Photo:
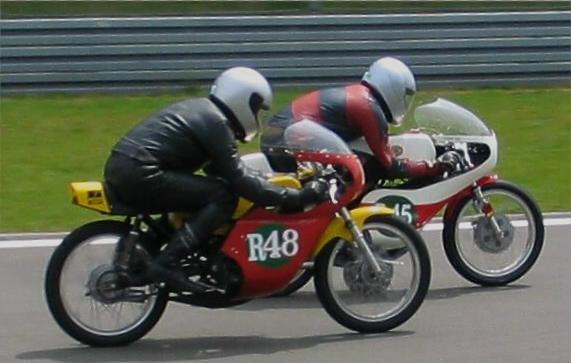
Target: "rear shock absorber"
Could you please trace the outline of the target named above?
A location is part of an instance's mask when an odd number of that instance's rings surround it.
[[[128,234],[122,237],[118,242],[114,258],[114,265],[116,269],[120,272],[126,272],[129,268],[131,257],[133,253],[136,243],[140,236],[141,230],[141,225],[143,216],[139,215],[131,222],[131,227]]]

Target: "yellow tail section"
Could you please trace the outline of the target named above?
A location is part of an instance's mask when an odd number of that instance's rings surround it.
[[[110,213],[111,209],[105,194],[102,182],[75,182],[70,184],[70,188],[72,195],[72,201],[73,203],[85,208],[105,213]]]

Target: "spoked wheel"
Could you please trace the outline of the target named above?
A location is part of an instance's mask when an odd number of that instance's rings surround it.
[[[451,264],[458,273],[469,281],[485,286],[501,286],[517,280],[530,270],[538,258],[544,242],[544,228],[542,216],[538,206],[526,193],[518,187],[510,183],[501,181],[482,187],[482,194],[494,210],[495,224],[491,218],[485,215],[475,206],[470,197],[461,201],[453,212],[450,219],[444,222],[443,241],[446,254]]]
[[[51,257],[46,274],[45,283],[45,290],[48,306],[55,320],[65,332],[82,343],[94,346],[112,346],[128,344],[140,338],[150,331],[162,316],[168,301],[168,292],[154,284],[135,287],[125,286],[112,266],[115,249],[119,238],[128,233],[128,226],[124,223],[113,221],[101,221],[84,225],[67,236]],[[142,245],[137,245],[136,256],[144,257],[149,254]]]
[[[364,333],[377,333],[387,331],[404,323],[418,310],[428,291],[431,273],[430,261],[426,247],[420,235],[406,223],[393,217],[375,217],[365,224],[362,232],[381,268],[381,273],[375,273],[359,249],[352,243],[341,240],[331,243],[321,252],[316,260],[314,277],[316,290],[321,303],[332,318],[349,329]]]

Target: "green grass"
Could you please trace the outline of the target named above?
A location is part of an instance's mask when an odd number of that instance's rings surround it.
[[[33,96],[3,97],[0,101],[0,231],[58,231],[70,229],[86,221],[98,218],[97,214],[71,205],[67,184],[72,181],[97,180],[101,178],[103,165],[109,150],[120,136],[139,120],[168,104],[189,96],[189,94],[166,94],[147,96]],[[426,100],[438,95],[462,104],[484,118],[497,132],[500,142],[500,161],[498,169],[499,175],[528,189],[539,202],[544,211],[571,210],[570,179],[571,89],[507,90],[475,90],[457,91],[445,90],[420,93],[419,100]],[[302,90],[279,90],[273,111],[277,111]],[[252,145],[244,151],[256,150],[256,145]]]
[[[30,17],[85,16],[134,16],[187,15],[254,13],[289,14],[320,13],[333,13],[408,12],[475,11],[538,10],[569,10],[571,6],[568,1],[555,1],[551,0],[537,1],[508,1],[500,0],[466,1],[419,0],[394,1],[155,1],[35,1],[5,0],[0,2],[0,16],[7,18]]]

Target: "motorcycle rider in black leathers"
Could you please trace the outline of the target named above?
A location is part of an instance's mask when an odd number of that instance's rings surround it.
[[[120,139],[113,149],[105,167],[106,186],[123,203],[150,213],[179,212],[194,212],[194,217],[183,226],[149,267],[151,276],[176,288],[191,290],[196,287],[175,267],[181,257],[196,249],[200,243],[208,239],[211,232],[231,220],[239,195],[258,205],[295,209],[317,202],[324,193],[323,186],[313,184],[300,190],[277,186],[249,172],[242,164],[237,150],[236,139],[243,142],[250,141],[259,130],[258,112],[271,106],[273,95],[267,80],[255,70],[243,67],[236,67],[223,72],[216,80],[212,87],[208,98],[188,99],[169,106],[151,116],[136,126]],[[200,169],[206,170],[206,175],[195,174]]]

